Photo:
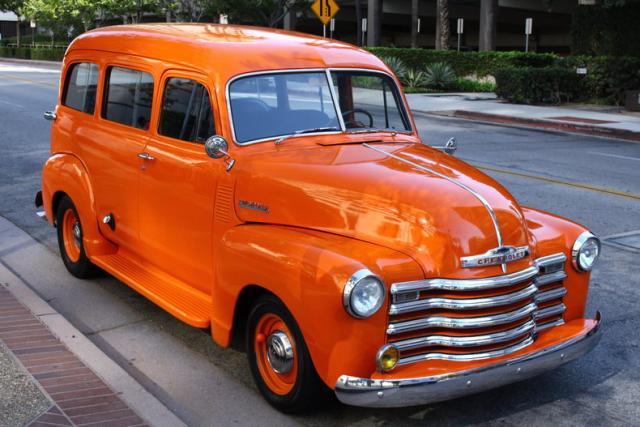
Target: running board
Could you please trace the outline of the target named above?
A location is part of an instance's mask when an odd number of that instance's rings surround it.
[[[210,297],[180,281],[161,272],[156,272],[142,266],[121,253],[116,254],[93,257],[91,261],[123,282],[180,320],[192,326],[199,328],[209,328],[212,305]]]

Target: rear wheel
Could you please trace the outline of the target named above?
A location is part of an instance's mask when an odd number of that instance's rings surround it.
[[[64,265],[71,274],[79,278],[87,278],[93,276],[97,271],[97,267],[91,263],[84,250],[83,243],[82,225],[75,206],[72,201],[68,196],[64,196],[60,202],[56,214],[56,218],[58,242],[61,255]]]
[[[253,377],[259,389],[268,402],[280,411],[288,413],[300,413],[324,403],[329,395],[329,390],[316,373],[304,340],[294,319],[282,302],[273,296],[269,295],[260,298],[255,304],[249,315],[246,334],[246,346],[248,360]]]

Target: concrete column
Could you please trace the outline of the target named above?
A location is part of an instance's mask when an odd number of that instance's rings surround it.
[[[498,0],[481,0],[480,9],[479,41],[479,51],[491,51],[495,50],[495,44],[498,8]]]
[[[283,19],[283,29],[292,31],[296,29],[297,18],[296,13],[295,11],[289,10],[286,14]]]
[[[411,0],[411,47],[416,48],[418,44],[418,19],[419,13],[418,0]]]
[[[367,21],[367,46],[378,46],[380,43],[381,28],[382,18],[382,0],[368,0]]]

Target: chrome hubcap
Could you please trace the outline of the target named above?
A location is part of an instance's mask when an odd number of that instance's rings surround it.
[[[273,371],[279,374],[285,374],[291,371],[293,364],[293,348],[289,339],[286,334],[280,331],[277,331],[268,336],[266,344],[267,350],[267,359]]]
[[[73,224],[72,228],[72,232],[75,244],[78,246],[81,246],[81,242],[82,238],[80,225],[78,221],[77,221]]]

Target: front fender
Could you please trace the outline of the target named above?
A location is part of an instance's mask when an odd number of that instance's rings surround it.
[[[50,224],[54,226],[55,216],[53,209],[54,197],[60,193],[65,193],[72,199],[81,221],[83,230],[83,245],[88,257],[115,252],[116,247],[105,239],[99,231],[91,181],[87,171],[82,162],[72,154],[61,153],[51,156],[45,163],[42,174],[42,189],[43,203],[47,219]]]
[[[565,254],[567,258],[565,269],[567,276],[564,283],[567,293],[563,299],[566,309],[564,316],[566,321],[583,318],[587,302],[590,272],[578,272],[573,266],[571,253],[574,242],[580,234],[587,230],[585,227],[567,219],[545,212],[523,206],[523,211],[528,227],[536,242],[536,252],[539,257],[561,252]]]
[[[247,224],[229,229],[220,241],[216,253],[216,284],[212,293],[213,306],[212,329],[214,339],[223,346],[229,346],[236,303],[241,292],[248,284],[261,286],[281,299],[295,318],[301,330],[317,371],[325,383],[333,388],[339,375],[368,375],[375,370],[375,353],[384,342],[387,317],[388,297],[382,309],[368,319],[356,319],[347,314],[342,304],[342,291],[347,280],[356,271],[366,267],[384,280],[387,292],[391,283],[424,277],[422,271],[414,260],[396,251],[361,241],[331,234],[283,226]]]

